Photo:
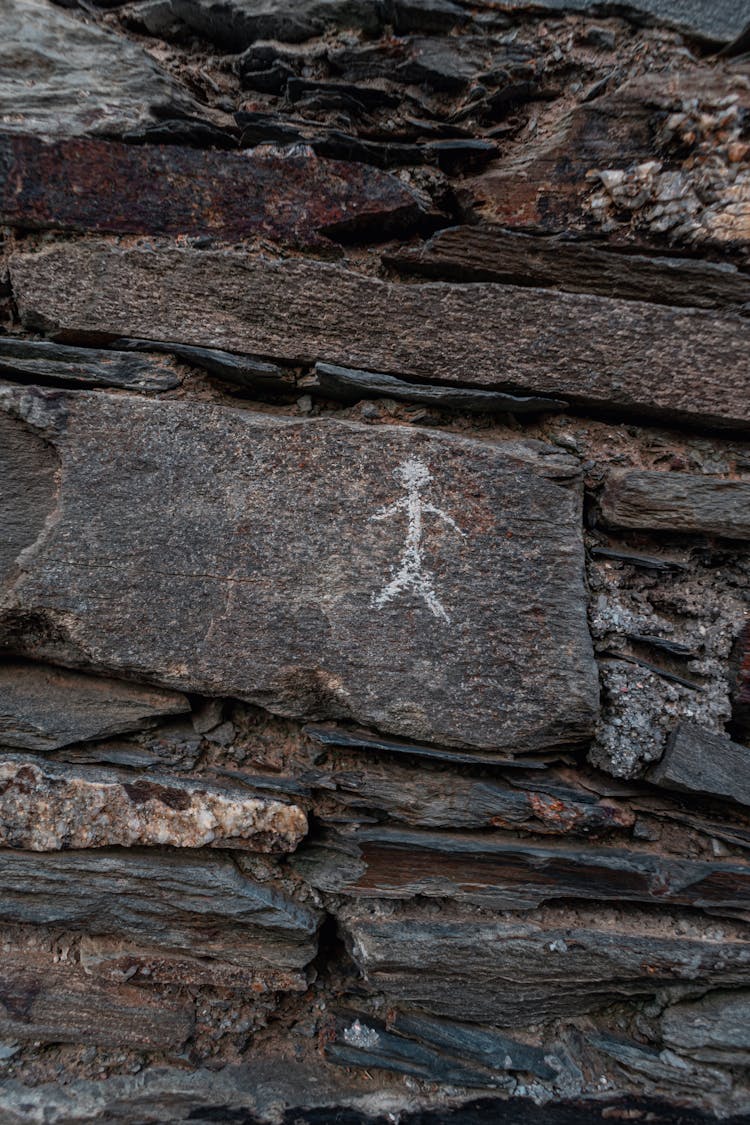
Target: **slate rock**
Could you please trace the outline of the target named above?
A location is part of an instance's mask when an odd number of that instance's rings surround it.
[[[407,273],[463,282],[498,281],[511,284],[558,288],[570,292],[587,292],[606,296],[678,306],[707,307],[750,304],[750,277],[731,263],[702,261],[686,258],[616,253],[599,244],[562,238],[534,236],[490,226],[482,225],[446,228],[421,245],[385,255],[387,264]]]
[[[602,518],[609,526],[628,529],[643,529],[681,533],[703,533],[750,541],[750,480],[724,479],[709,475],[641,470],[619,470],[609,474],[601,501]]]
[[[6,387],[0,396],[11,427],[51,443],[63,469],[59,497],[46,496],[42,508],[59,507],[45,534],[21,544],[2,581],[7,601],[0,620],[20,654],[78,663],[208,695],[238,697],[285,715],[310,718],[343,717],[421,741],[520,752],[586,740],[597,712],[598,682],[587,625],[581,534],[581,482],[577,461],[540,443],[489,444],[451,435],[316,419],[292,419],[205,404]],[[28,505],[22,495],[5,518],[23,525]]]
[[[714,43],[728,42],[734,39],[750,21],[750,3],[746,0],[626,0],[617,5],[617,14],[622,14],[638,21],[644,20],[677,28],[688,35]],[[493,0],[492,8],[512,12],[546,10],[552,12],[591,12],[596,16],[605,6],[599,0],[519,0]]]
[[[552,840],[542,843],[495,834],[423,831],[388,825],[350,828],[328,839],[314,839],[290,861],[306,880],[319,889],[362,899],[442,898],[498,910],[532,910],[546,903],[589,900],[683,906],[722,916],[750,919],[750,864],[740,857],[714,861],[677,858],[657,852]]]
[[[435,382],[468,385],[487,390],[558,397],[589,407],[678,420],[696,425],[750,429],[745,320],[731,314],[488,283],[466,285],[442,283],[396,284],[319,262],[295,260],[268,261],[230,252],[175,250],[152,253],[81,241],[74,244],[10,256],[11,281],[22,319],[27,326],[135,335],[255,354],[290,362],[321,362]]]
[[[117,387],[144,392],[163,392],[179,385],[179,379],[172,368],[151,355],[141,357],[114,350],[72,347],[45,340],[32,340],[10,337],[0,337],[0,376],[29,383],[58,383],[64,386],[96,386]]]
[[[709,993],[697,1000],[674,1004],[667,1008],[661,1019],[661,1029],[664,1040],[671,1048],[703,1061],[748,1066],[750,1062],[750,992],[746,990],[730,991],[717,990]]]
[[[141,48],[93,23],[86,23],[46,0],[0,0],[0,24],[4,33],[0,45],[0,132],[18,132],[57,136],[92,134],[120,135],[127,130],[156,120],[158,116],[204,116],[198,103],[180,88]]]
[[[300,384],[307,392],[320,397],[335,399],[346,402],[355,402],[369,398],[383,397],[440,408],[460,410],[476,413],[511,413],[523,415],[544,412],[555,412],[567,408],[564,401],[539,397],[525,397],[468,388],[453,389],[436,385],[409,383],[393,376],[341,367],[331,364],[317,363],[314,370],[314,380]]]
[[[71,959],[65,960],[50,952],[44,953],[14,946],[4,933],[2,979],[0,987],[0,1036],[28,1042],[89,1044],[102,1048],[114,1047],[165,1052],[168,1056],[178,1053],[195,1029],[194,1005],[188,999],[161,991],[160,995],[149,994],[136,986],[98,980]]]
[[[0,660],[0,746],[24,750],[51,751],[71,744],[147,728],[163,717],[190,712],[189,700],[180,693],[26,661]]]
[[[166,342],[123,338],[114,342],[114,347],[139,351],[167,353],[188,364],[200,368],[216,378],[245,389],[289,393],[296,388],[294,373],[252,356]]]
[[[0,139],[0,221],[12,226],[31,229],[208,236],[231,241],[253,237],[274,238],[282,242],[314,244],[327,232],[353,232],[376,223],[385,231],[413,224],[422,212],[414,194],[391,175],[350,164],[321,160],[312,155],[259,153],[231,154],[183,147],[121,144],[88,138],[74,138],[47,143],[34,136],[12,134]]]
[[[44,853],[0,850],[0,922],[52,926],[90,935],[120,936],[147,947],[183,957],[208,960],[255,971],[261,969],[301,969],[315,955],[319,914],[267,882],[261,883],[243,874],[230,858],[219,853],[175,851],[160,853],[152,849],[129,848]]]
[[[380,5],[372,0],[172,0],[172,9],[175,15],[192,29],[221,48],[233,53],[243,51],[257,40],[268,39],[291,43],[304,42],[330,28],[360,29],[371,34],[375,33],[382,27]]]
[[[648,773],[648,780],[661,787],[691,794],[724,798],[750,807],[750,747],[734,742],[727,736],[707,731],[692,723],[682,721],[671,734],[662,758]]]
[[[293,850],[307,832],[307,819],[300,807],[257,796],[239,787],[220,786],[197,779],[185,780],[157,774],[141,775],[60,765],[18,755],[0,755],[0,846],[44,852],[74,848],[149,845],[195,848],[204,846],[281,853]]]

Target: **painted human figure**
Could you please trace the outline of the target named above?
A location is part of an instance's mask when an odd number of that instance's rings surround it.
[[[420,460],[410,459],[400,465],[392,474],[406,488],[406,495],[392,504],[381,509],[372,516],[372,520],[385,520],[404,511],[407,516],[407,535],[399,566],[392,579],[379,594],[373,596],[373,605],[380,608],[400,594],[411,590],[422,598],[434,615],[449,623],[449,617],[434,589],[432,578],[423,568],[423,516],[431,513],[463,537],[464,533],[449,515],[422,497],[422,493],[431,480],[431,476],[426,466]]]

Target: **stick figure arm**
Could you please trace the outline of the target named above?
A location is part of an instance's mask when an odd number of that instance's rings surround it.
[[[388,506],[381,508],[370,517],[371,520],[384,520],[396,514],[405,508],[406,504],[406,499],[401,499]]]
[[[429,503],[424,503],[424,510],[433,514],[440,518],[444,523],[451,527],[463,537],[465,538],[466,534],[450,516],[442,510]]]

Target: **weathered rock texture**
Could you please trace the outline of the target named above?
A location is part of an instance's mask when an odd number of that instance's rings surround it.
[[[64,474],[55,521],[18,562],[20,576],[7,584],[5,622],[35,616],[48,622],[49,638],[39,638],[28,655],[62,658],[209,694],[225,693],[258,702],[281,714],[346,717],[423,740],[502,749],[535,749],[583,739],[591,730],[597,699],[596,673],[586,627],[580,524],[580,477],[570,458],[540,446],[496,447],[443,436],[364,428],[333,421],[296,421],[228,409],[4,388],[1,406],[54,446]],[[548,661],[536,671],[530,657],[543,644]],[[516,662],[524,649],[529,657],[524,669]]]
[[[750,302],[750,5],[744,0],[96,0],[60,7],[43,0],[0,0],[0,1116],[3,1125],[239,1121],[261,1125],[604,1125],[613,1121],[747,1125],[750,1115],[750,376],[746,335]]]
[[[161,776],[131,777],[73,770],[17,756],[0,758],[0,846],[42,851],[110,846],[159,845],[194,848],[203,846],[239,848],[267,852],[292,851],[307,832],[307,822],[302,810],[295,806],[249,796],[244,790],[204,786]]]
[[[11,275],[22,318],[28,326],[53,331],[125,333],[263,354],[294,362],[321,360],[341,365],[516,392],[534,392],[596,407],[608,406],[711,425],[750,428],[750,408],[746,391],[750,376],[742,347],[746,334],[745,321],[730,315],[486,283],[468,286],[441,284],[400,286],[325,264],[294,260],[265,262],[228,252],[123,250],[100,243],[80,243],[12,257]]]

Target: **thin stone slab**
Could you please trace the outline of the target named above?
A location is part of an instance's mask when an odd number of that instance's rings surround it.
[[[728,799],[750,807],[750,747],[732,741],[729,737],[715,734],[688,722],[683,722],[671,733],[663,757],[648,775],[648,780],[660,787],[677,791]]]
[[[581,522],[581,479],[577,461],[539,442],[491,444],[456,436],[394,427],[374,428],[327,419],[292,419],[197,403],[166,402],[128,396],[7,387],[0,392],[0,414],[9,430],[53,446],[62,473],[39,504],[56,512],[39,535],[20,543],[0,582],[5,602],[0,628],[22,655],[87,665],[205,694],[239,697],[285,715],[308,718],[343,717],[421,741],[491,749],[530,751],[587,740],[597,713],[598,681],[586,619]],[[13,521],[21,495],[5,518]]]
[[[750,990],[712,992],[696,1001],[680,1003],[670,1006],[662,1016],[661,1027],[664,1039],[671,1048],[703,1061],[729,1064],[734,1063],[747,1067],[750,1062]]]
[[[25,661],[7,660],[0,663],[0,746],[37,751],[52,751],[67,745],[148,728],[162,717],[187,713],[190,709],[189,700],[180,693]]]
[[[618,14],[624,14],[640,22],[645,21],[673,27],[689,35],[714,43],[729,42],[739,35],[750,21],[750,3],[746,0],[626,0],[615,5]],[[604,6],[600,0],[483,0],[484,5],[500,11],[519,12],[590,12],[594,15],[600,15]]]
[[[211,784],[196,778],[188,780],[165,776],[128,774],[61,765],[19,755],[0,756],[0,847],[11,847],[43,852],[77,848],[149,845],[195,848],[206,846],[274,853],[291,852],[307,832],[307,817],[298,806],[256,796],[244,788]]]
[[[201,107],[169,78],[141,48],[93,23],[86,23],[46,0],[0,0],[0,132],[27,132],[55,136],[90,134],[122,135],[125,131],[157,121],[161,117],[201,114]]]
[[[626,470],[610,473],[601,502],[602,517],[609,526],[621,528],[711,534],[735,539],[750,540],[750,480],[737,480],[689,473],[640,470]]]
[[[271,261],[227,251],[121,249],[105,243],[83,241],[10,257],[11,280],[20,315],[27,327],[49,331],[100,332],[173,341],[305,363],[318,361],[388,374],[499,391],[548,395],[590,407],[717,427],[750,428],[750,402],[745,320],[732,314],[498,284],[392,283],[320,262],[296,260]]]
[[[140,392],[163,392],[177,387],[180,380],[170,364],[152,355],[141,356],[122,351],[72,347],[45,340],[31,340],[9,336],[0,338],[0,377],[28,383],[52,383],[79,387],[96,386],[118,387]]]
[[[33,135],[0,135],[0,221],[12,226],[31,229],[211,236],[232,241],[256,236],[304,246],[322,243],[325,233],[349,235],[362,229],[395,230],[413,223],[422,213],[414,193],[393,176],[352,163],[322,160],[309,153],[246,152],[242,154],[199,150],[183,146],[132,145],[87,138],[70,138],[48,143]]]

